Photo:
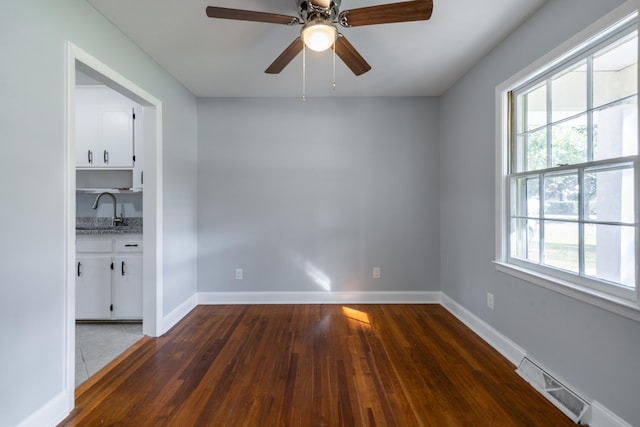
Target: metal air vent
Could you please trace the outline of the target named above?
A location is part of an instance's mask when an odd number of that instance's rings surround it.
[[[579,422],[587,411],[589,407],[589,403],[580,397],[544,370],[525,356],[516,370],[516,373],[524,379],[557,407],[575,423]]]

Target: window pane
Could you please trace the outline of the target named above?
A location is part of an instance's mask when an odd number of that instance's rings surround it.
[[[539,204],[539,178],[527,178],[526,189],[527,187],[527,217],[540,217]]]
[[[539,220],[527,220],[527,236],[528,240],[527,245],[527,259],[532,262],[538,263],[540,262],[539,243],[540,245]]]
[[[610,222],[621,222],[634,223],[634,203],[635,185],[633,169],[630,167],[623,169],[604,170],[596,171],[592,170],[585,173],[585,219],[592,220]]]
[[[521,110],[526,124],[520,128],[524,131],[530,131],[541,127],[547,125],[547,107],[546,84],[543,84],[520,96],[521,102]]]
[[[585,274],[597,278],[620,284],[628,287],[635,288],[635,265],[636,261],[635,246],[635,227],[588,224],[585,227]]]
[[[623,40],[623,41],[596,54],[593,59],[594,79],[593,93],[594,107],[597,107],[637,93],[637,32],[634,32],[630,37]]]
[[[550,266],[578,273],[579,270],[579,228],[577,223],[550,221],[544,221],[544,264]]]
[[[544,169],[547,168],[547,128],[543,128],[539,130],[525,135],[526,139],[526,169],[527,171]]]
[[[513,219],[512,223],[511,256],[517,258],[523,259],[532,262],[539,263],[539,228],[537,220],[517,219]]]
[[[513,184],[512,195],[513,204],[512,202],[512,216],[522,217],[526,216],[526,178],[517,178],[512,181]]]
[[[568,174],[546,176],[544,180],[544,214],[545,218],[569,219],[578,219],[578,210],[579,190],[578,177],[577,173],[572,173]]]
[[[568,71],[552,79],[552,120],[555,122],[587,111],[587,91],[586,62],[583,60]]]
[[[535,177],[520,177],[513,180],[513,191],[512,195],[514,203],[512,205],[512,215],[519,217],[539,217],[539,179],[536,175]]]
[[[594,160],[606,159],[637,154],[637,137],[638,133],[637,128],[637,96],[624,101],[623,103],[615,104],[599,110],[594,111],[593,117],[594,125]]]
[[[552,127],[552,166],[582,163],[587,161],[587,140],[587,124],[586,115],[582,115],[574,119],[557,124]]]

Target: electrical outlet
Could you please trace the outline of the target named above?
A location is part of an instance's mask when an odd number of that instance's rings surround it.
[[[372,278],[377,279],[379,279],[381,276],[381,268],[379,267],[374,267],[372,271]]]
[[[241,268],[236,268],[235,271],[235,279],[238,280],[243,280],[243,269]]]
[[[492,310],[494,310],[494,296],[493,294],[488,292],[487,295],[487,307]]]

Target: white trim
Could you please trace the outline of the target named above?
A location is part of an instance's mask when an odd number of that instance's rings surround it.
[[[587,424],[592,427],[631,427],[633,426],[624,420],[595,400],[593,400],[590,405],[590,409],[584,417],[584,424]]]
[[[506,174],[508,170],[508,133],[506,124],[508,120],[508,96],[507,94],[510,86],[503,87],[503,85],[496,87],[495,109],[496,127],[495,165],[496,165],[495,180],[495,228],[496,232],[495,237],[495,260],[506,260],[507,254],[507,249],[506,240],[503,236],[507,225],[507,201],[506,189],[508,188]]]
[[[65,93],[66,98],[65,125],[64,182],[64,218],[65,276],[64,299],[65,303],[64,310],[64,341],[63,364],[62,368],[64,385],[63,392],[67,413],[71,411],[75,405],[75,318],[76,295],[75,290],[75,254],[76,250],[75,237],[75,223],[76,203],[75,190],[76,184],[75,167],[75,63],[76,59],[72,45],[68,43],[66,47],[66,70]],[[35,413],[40,413],[48,404]]]
[[[162,336],[163,302],[163,278],[163,185],[163,163],[162,136],[163,110],[161,102],[154,98],[153,105],[143,107],[144,144],[143,148],[144,156],[145,179],[143,194],[143,219],[144,223],[143,244],[144,249],[143,258],[143,334],[151,336]],[[144,209],[148,206],[153,206],[153,209]]]
[[[145,156],[149,156],[149,161],[145,163],[147,174],[147,188],[143,194],[145,231],[143,235],[146,250],[143,255],[143,300],[147,301],[143,308],[143,326],[145,335],[159,336],[160,321],[162,314],[162,190],[162,103],[156,98],[71,42],[66,41],[66,70],[65,93],[66,97],[64,162],[65,174],[64,236],[65,258],[64,262],[66,284],[64,292],[64,349],[62,370],[64,381],[63,392],[35,413],[52,414],[46,409],[51,405],[57,406],[58,399],[62,399],[66,405],[66,415],[75,407],[75,218],[76,207],[75,150],[75,87],[77,62],[83,64],[102,76],[112,84],[114,89],[142,105],[154,127],[145,133]],[[33,425],[47,425],[47,422],[38,422]]]
[[[143,308],[143,326],[145,335],[159,336],[162,317],[162,276],[163,248],[162,231],[163,227],[162,186],[162,102],[146,91],[71,42],[67,42],[68,62],[67,79],[68,91],[75,89],[75,70],[76,62],[82,63],[102,76],[112,84],[112,88],[143,106],[146,122],[150,122],[152,126],[146,126],[144,134],[144,148],[146,179],[143,194],[143,204],[147,207],[153,205],[152,209],[144,209],[145,231],[143,235],[145,250],[143,256],[144,273],[143,294],[147,302]],[[68,158],[74,162],[75,145],[74,130],[68,130],[67,141]],[[68,185],[69,197],[75,201],[75,174],[70,174]],[[68,257],[75,257],[74,228],[68,231],[69,246],[73,246],[73,252],[70,247]],[[73,118],[75,108],[73,95],[69,95],[67,113]],[[73,284],[76,278],[71,274]]]
[[[580,286],[528,269],[502,262],[494,262],[496,270],[528,282],[592,305],[636,321],[640,321],[640,305],[629,300],[598,292],[592,289]]]
[[[67,406],[68,402],[67,391],[63,391],[35,411],[17,425],[17,427],[39,427],[43,426],[56,425],[67,417],[69,410]]]
[[[516,367],[526,355],[525,350],[512,341],[454,300],[443,293],[441,295],[441,305],[444,307],[474,332],[506,358]]]
[[[197,294],[194,294],[182,303],[163,318],[161,324],[162,326],[160,331],[161,335],[167,332],[188,314],[197,306]]]
[[[356,291],[354,292],[197,292],[197,305],[236,304],[354,304],[360,303],[365,304],[383,303],[388,304],[396,303],[401,304],[440,304],[440,291],[420,291],[376,292]]]
[[[508,202],[507,197],[508,185],[506,176],[508,169],[508,154],[507,150],[508,138],[506,124],[508,119],[507,102],[507,92],[533,77],[541,70],[565,58],[578,47],[601,35],[603,30],[620,22],[640,10],[640,0],[629,0],[572,37],[497,86],[495,92],[495,133],[496,137],[495,156],[496,169],[495,174],[495,258],[496,270],[573,298],[634,320],[640,320],[640,288],[635,291],[636,301],[631,301],[580,286],[530,270],[506,263],[508,254],[506,244],[508,238],[505,234],[508,218]],[[636,277],[640,277],[640,269],[637,265]],[[636,183],[640,182],[639,176]]]

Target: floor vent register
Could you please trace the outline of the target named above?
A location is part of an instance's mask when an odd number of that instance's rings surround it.
[[[579,423],[589,408],[589,403],[580,397],[525,356],[516,370],[517,373],[557,407],[575,423]]]

